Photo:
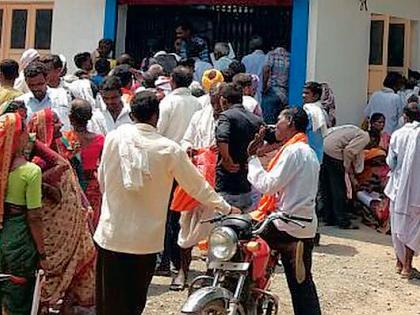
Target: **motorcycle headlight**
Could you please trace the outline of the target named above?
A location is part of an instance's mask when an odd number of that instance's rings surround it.
[[[224,261],[228,261],[236,254],[238,241],[236,233],[230,228],[226,227],[216,227],[212,232],[210,236],[209,243],[209,250],[211,255],[218,260]]]

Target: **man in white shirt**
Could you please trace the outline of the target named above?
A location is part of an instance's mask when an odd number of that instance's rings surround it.
[[[395,132],[391,137],[389,150],[387,158],[387,162],[391,170],[389,181],[384,192],[390,199],[391,224],[392,238],[397,260],[396,270],[405,279],[420,279],[420,272],[412,266],[413,256],[420,252],[420,193],[419,189],[420,185],[420,166],[420,111],[415,103],[404,108],[404,113],[405,125]]]
[[[189,87],[192,81],[192,75],[188,68],[180,66],[174,69],[171,75],[171,80],[172,92],[161,101],[160,108],[160,114],[157,128],[160,134],[178,143],[181,141],[194,113],[201,109],[202,107],[198,99],[193,96]]]
[[[177,242],[180,248],[181,253],[180,258],[180,269],[177,275],[173,280],[169,290],[179,291],[184,289],[187,281],[189,269],[192,259],[192,251],[193,247],[203,240],[207,239],[212,228],[212,224],[201,224],[201,221],[205,220],[213,216],[213,210],[200,204],[190,211],[185,211],[181,212],[180,220],[180,230]],[[211,105],[206,106],[201,110],[195,113],[181,143],[181,147],[191,156],[194,156],[198,150],[203,149],[209,150],[216,145],[215,132],[216,122],[221,111],[220,102],[220,90],[224,83],[219,83],[210,90]],[[204,167],[212,167],[207,165]]]
[[[382,113],[385,117],[385,126],[384,131],[390,135],[399,127],[399,120],[402,115],[404,104],[400,97],[397,93],[402,86],[402,82],[403,82],[401,74],[394,72],[390,72],[385,79],[383,84],[384,88],[381,90],[376,92],[372,95],[366,108],[364,112],[365,116],[370,120],[371,115],[375,113]]]
[[[68,116],[69,114],[69,99],[65,90],[61,88],[49,88],[47,85],[47,69],[43,63],[39,62],[33,62],[25,68],[24,72],[26,83],[30,90],[31,91],[17,98],[16,100],[24,102],[28,112],[28,118],[32,117],[32,114],[47,108],[51,108],[56,113],[63,124],[63,130],[70,130],[70,124]]]
[[[189,125],[192,117],[198,110],[202,109],[201,103],[191,93],[189,87],[192,82],[192,73],[188,68],[181,66],[177,66],[173,71],[171,75],[171,82],[172,92],[163,99],[160,104],[160,112],[157,127],[158,132],[163,136],[172,140],[179,144],[184,136],[185,132]],[[179,231],[179,212],[170,211],[168,217],[165,251],[159,266],[158,272],[162,275],[169,275],[169,257],[176,269],[180,269],[180,250],[176,242]]]
[[[100,94],[105,104],[104,108],[95,109],[91,120],[88,126],[89,131],[106,135],[113,130],[124,124],[132,124],[133,122],[130,117],[130,109],[128,105],[124,104],[122,100],[121,81],[116,77],[111,76],[105,79],[101,88]]]
[[[309,147],[305,133],[308,125],[308,117],[305,111],[300,108],[282,110],[276,126],[276,139],[285,144],[276,157],[277,161],[272,169],[268,172],[264,169],[256,155],[259,148],[264,144],[265,129],[261,129],[253,142],[249,146],[248,180],[259,191],[274,199],[275,205],[273,209],[264,209],[268,211],[280,211],[293,215],[313,218],[312,222],[303,229],[292,224],[287,224],[279,220],[269,226],[262,236],[268,243],[271,249],[279,251],[284,268],[292,298],[295,315],[316,315],[321,314],[316,288],[312,278],[311,270],[314,239],[317,227],[317,219],[315,209],[315,202],[317,193],[320,165],[314,151]]]
[[[239,73],[233,77],[233,83],[239,86],[243,89],[243,106],[250,112],[258,116],[262,117],[262,110],[260,105],[255,98],[255,90],[253,86],[252,77],[249,73]]]
[[[156,129],[159,113],[159,101],[153,92],[145,91],[136,95],[131,104],[132,116],[136,125],[124,125],[109,134],[105,142],[103,156],[99,170],[99,180],[103,196],[102,212],[94,238],[98,246],[97,287],[97,315],[133,314],[142,314],[146,303],[147,291],[154,273],[157,253],[163,250],[167,209],[173,182],[175,179],[189,195],[208,207],[226,214],[238,211],[225,202],[202,177],[190,161],[187,155],[178,144],[160,135]]]
[[[224,83],[218,83],[213,87],[212,87],[209,94],[210,104],[197,111],[193,116],[181,142],[181,147],[185,150],[193,149],[208,148],[216,144],[215,135],[216,121],[222,110],[220,106],[220,91]]]

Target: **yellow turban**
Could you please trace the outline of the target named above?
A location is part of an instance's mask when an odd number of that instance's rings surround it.
[[[206,92],[210,91],[212,87],[219,83],[224,82],[224,78],[221,72],[215,69],[211,69],[205,71],[202,78],[202,86]]]

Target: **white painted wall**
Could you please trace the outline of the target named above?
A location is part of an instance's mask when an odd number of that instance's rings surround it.
[[[98,41],[102,38],[103,34],[105,7],[105,0],[55,0],[54,9],[52,33],[52,53],[65,55],[68,61],[69,71],[73,72],[75,69],[73,58],[75,54],[86,51],[91,52],[97,47]]]
[[[369,12],[359,11],[359,1],[353,0],[310,0],[310,17],[308,57],[308,79],[324,82],[329,82],[336,95],[338,124],[351,123],[359,124],[362,118],[362,113],[367,101],[368,67],[370,27],[370,13],[387,14],[397,17],[410,19],[416,21],[420,21],[420,0],[368,0]],[[413,41],[412,64],[414,69],[420,69],[420,58],[418,54],[420,50],[420,25],[415,21],[413,32]]]

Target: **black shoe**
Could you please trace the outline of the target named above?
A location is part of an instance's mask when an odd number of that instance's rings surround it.
[[[170,266],[158,266],[155,271],[154,275],[157,276],[166,277],[170,277],[172,274],[170,268]]]
[[[339,229],[348,230],[358,230],[359,228],[359,226],[351,223],[350,224],[342,226],[339,226]]]

